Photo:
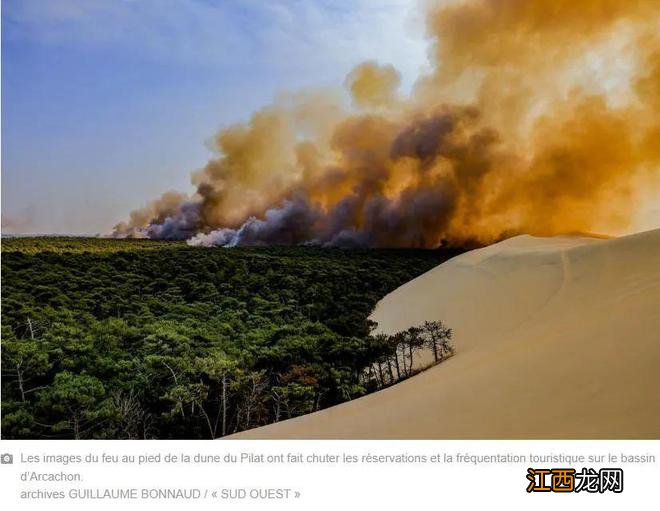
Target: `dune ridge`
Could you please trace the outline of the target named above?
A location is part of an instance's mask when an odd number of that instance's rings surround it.
[[[238,434],[238,438],[332,438],[417,439],[444,438],[660,438],[660,229],[612,239],[577,237],[538,238],[524,235],[460,255],[396,289],[379,302],[372,316],[383,332],[392,332],[438,318],[454,329],[457,354],[449,360],[391,388],[316,413]]]

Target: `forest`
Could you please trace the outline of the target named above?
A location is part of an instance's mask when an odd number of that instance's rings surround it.
[[[459,253],[459,249],[415,250],[385,249],[336,249],[301,247],[199,248],[180,243],[92,238],[2,238],[2,437],[17,439],[212,439],[319,410],[388,386],[415,373],[414,359],[418,350],[429,349],[436,363],[453,354],[450,328],[440,322],[429,322],[392,335],[376,334],[369,316],[378,300],[397,287]]]

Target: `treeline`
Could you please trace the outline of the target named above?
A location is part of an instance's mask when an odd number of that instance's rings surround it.
[[[8,236],[2,238],[2,252],[20,252],[26,254],[35,254],[47,251],[58,253],[90,253],[105,254],[113,252],[120,252],[140,250],[151,250],[181,248],[185,248],[187,244],[183,241],[163,241],[147,239],[121,239],[63,236],[49,237],[45,236],[17,237]]]
[[[374,326],[367,317],[380,297],[453,255],[458,251],[372,250],[333,250],[309,248],[202,249],[175,245],[144,250],[142,245],[119,251],[105,240],[69,240],[67,247],[42,239],[36,252],[34,239],[26,241],[28,250],[16,250],[22,240],[12,240],[11,251],[3,241],[2,273],[2,436],[10,438],[214,438],[310,412],[357,397],[415,373],[415,355],[426,345],[438,361],[451,354],[451,332],[441,325],[428,324],[393,336],[370,335]]]
[[[382,347],[381,354],[368,369],[367,378],[373,380],[378,388],[383,388],[398,382],[411,376],[420,370],[443,361],[454,354],[454,347],[452,341],[452,330],[448,328],[440,321],[426,321],[422,326],[414,326],[393,335],[381,334],[376,335],[376,339]],[[420,351],[428,352],[432,357],[431,361],[426,361]],[[416,365],[416,357],[423,359]]]

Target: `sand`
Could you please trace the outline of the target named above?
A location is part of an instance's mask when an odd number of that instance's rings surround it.
[[[372,316],[383,331],[392,332],[433,319],[440,319],[454,329],[456,356],[410,379],[385,390],[316,413],[238,434],[238,438],[428,439],[559,438],[660,438],[660,230],[656,230],[610,240],[581,237],[540,238],[520,236],[456,257],[400,287],[379,302]]]

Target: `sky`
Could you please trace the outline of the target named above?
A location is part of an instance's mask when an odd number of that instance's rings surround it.
[[[50,0],[2,0],[2,233],[105,234],[131,211],[166,190],[192,191],[188,175],[212,157],[207,142],[219,128],[243,120],[282,91],[340,86],[352,67],[368,58],[392,64],[402,73],[404,91],[428,64],[422,14],[415,0]]]

